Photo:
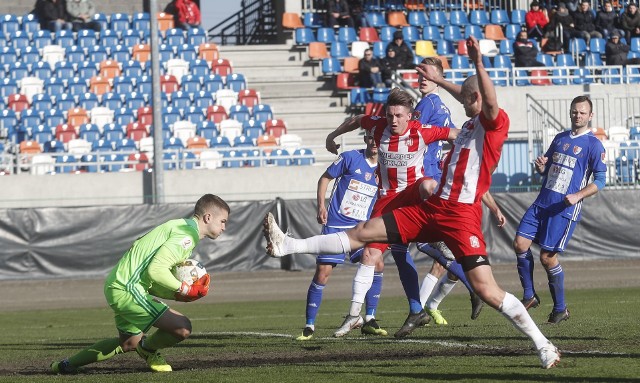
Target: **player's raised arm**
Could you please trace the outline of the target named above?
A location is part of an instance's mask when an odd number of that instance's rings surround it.
[[[359,115],[347,119],[337,128],[327,136],[326,141],[326,149],[330,152],[334,154],[338,154],[337,149],[341,146],[335,143],[335,138],[345,133],[353,131],[357,129],[360,125],[361,120],[364,115]]]
[[[476,68],[476,73],[478,80],[478,90],[482,98],[482,112],[489,121],[494,121],[498,115],[499,109],[495,88],[491,79],[483,64],[479,44],[476,38],[471,35],[466,41],[469,56]]]
[[[461,94],[461,86],[452,82],[447,81],[437,70],[433,65],[423,64],[422,63],[416,67],[417,72],[428,80],[436,84],[443,89],[450,93],[454,98],[461,103],[463,102]]]

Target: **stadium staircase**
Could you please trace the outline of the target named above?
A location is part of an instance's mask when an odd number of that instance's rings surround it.
[[[298,134],[305,145],[324,145],[327,133],[339,126],[347,117],[346,106],[341,104],[341,99],[333,97],[334,89],[332,82],[323,80],[317,63],[308,63],[306,53],[295,50],[291,40],[285,44],[275,45],[221,46],[221,54],[232,62],[235,72],[244,74],[248,82],[248,88],[260,91],[262,103],[270,105],[274,111],[274,115],[286,122],[288,133]]]

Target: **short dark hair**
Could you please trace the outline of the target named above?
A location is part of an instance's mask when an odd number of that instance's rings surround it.
[[[386,104],[387,108],[391,106],[402,106],[406,107],[409,111],[413,111],[414,100],[412,96],[407,92],[399,88],[395,88],[390,91]]]
[[[583,96],[578,96],[573,99],[571,103],[571,107],[578,103],[586,102],[588,103],[590,108],[590,112],[594,111],[593,110],[593,105],[591,100],[589,96],[587,95],[581,95]]]
[[[194,210],[194,216],[202,217],[209,209],[217,208],[225,210],[230,214],[230,207],[223,199],[216,195],[210,194],[205,194],[197,201]]]

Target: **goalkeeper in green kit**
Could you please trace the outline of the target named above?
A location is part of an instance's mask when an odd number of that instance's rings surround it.
[[[208,273],[191,285],[177,280],[170,270],[190,257],[192,251],[201,239],[208,238],[215,239],[224,232],[230,211],[228,204],[219,197],[211,194],[206,194],[197,201],[192,218],[171,220],[158,226],[135,241],[107,277],[104,288],[105,297],[115,316],[115,324],[120,336],[102,340],[66,359],[51,364],[52,371],[59,374],[74,373],[78,367],[108,359],[118,354],[135,350],[144,359],[151,370],[158,372],[168,372],[173,370],[160,354],[158,350],[172,346],[185,339],[191,334],[191,322],[187,317],[157,300],[153,296],[187,302],[196,300],[208,294],[210,278]],[[148,337],[143,337],[153,326],[158,329]]]

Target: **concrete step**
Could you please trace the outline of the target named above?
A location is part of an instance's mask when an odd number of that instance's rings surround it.
[[[250,82],[249,85],[252,89],[259,90],[264,98],[275,97],[281,97],[286,94],[290,97],[294,97],[315,94],[330,97],[333,93],[333,87],[322,82],[314,81],[293,81],[275,82],[272,81],[268,82]]]
[[[320,113],[324,112],[329,113],[344,113],[346,106],[344,105],[340,105],[340,100],[324,96],[320,96],[310,95],[312,96],[300,97],[285,97],[277,98],[273,97],[263,98],[263,102],[269,104],[276,113],[280,114],[280,111],[289,111],[293,110],[297,113]]]
[[[295,63],[302,65],[307,59],[307,55],[306,50],[294,49],[286,45],[253,45],[249,46],[226,46],[221,48],[220,52],[220,56],[231,61],[234,67],[239,67],[251,65],[281,65],[285,63]]]

